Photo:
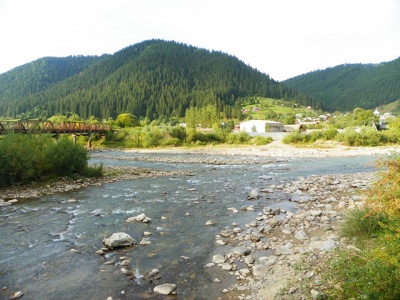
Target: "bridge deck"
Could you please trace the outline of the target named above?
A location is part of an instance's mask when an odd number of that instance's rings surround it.
[[[6,121],[0,121],[0,135],[7,134],[12,132],[17,133],[38,133],[61,134],[89,134],[94,133],[103,135],[107,132],[112,131],[110,124],[100,123],[91,123],[93,124],[82,122],[62,122],[58,123],[47,121],[28,120]]]

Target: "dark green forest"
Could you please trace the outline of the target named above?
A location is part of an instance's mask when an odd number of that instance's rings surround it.
[[[324,108],[329,111],[350,111],[357,107],[368,109],[373,109],[381,105],[390,103],[396,100],[400,99],[400,58],[391,61],[378,64],[345,64],[323,70],[319,70],[295,77],[284,81],[285,85],[314,97],[321,101]]]
[[[292,101],[318,109],[322,107],[319,101],[296,91],[272,79],[267,75],[247,65],[235,57],[221,52],[207,50],[171,41],[149,40],[125,48],[112,55],[94,56],[73,56],[62,58],[43,58],[16,68],[0,75],[0,116],[14,118],[32,118],[41,117],[45,118],[58,114],[66,115],[74,113],[85,119],[91,116],[101,119],[115,118],[122,113],[130,113],[138,117],[152,120],[183,117],[187,108],[213,105],[228,118],[237,117],[240,113],[240,107],[245,100],[252,96],[261,96]]]

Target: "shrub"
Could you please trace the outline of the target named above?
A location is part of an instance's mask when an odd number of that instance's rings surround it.
[[[319,130],[317,131],[311,131],[311,133],[305,135],[306,142],[309,143],[313,143],[317,141],[318,140],[326,140],[326,136],[324,132]]]
[[[49,175],[70,176],[77,173],[81,175],[89,174],[91,176],[98,176],[102,171],[102,167],[96,168],[88,168],[87,164],[88,158],[88,152],[83,146],[74,144],[70,139],[63,137],[56,142],[50,136],[44,135],[28,135],[10,134],[0,140],[0,187],[2,187],[21,182],[22,183],[32,180],[36,180]]]
[[[86,149],[82,146],[77,144],[75,145],[71,140],[66,137],[61,137],[57,142],[50,145],[46,150],[46,156],[50,162],[51,166],[51,169],[55,174],[64,176],[65,175],[69,176],[75,174],[84,174],[84,171],[87,166],[88,157],[88,153]]]
[[[379,166],[384,168],[368,191],[367,196],[366,208],[352,211],[347,214],[341,233],[351,238],[355,237],[364,242],[363,251],[357,252],[341,251],[324,266],[325,277],[330,286],[326,294],[333,299],[400,299],[400,178],[400,157],[393,157],[380,161]]]
[[[177,146],[181,145],[181,141],[177,138],[175,137],[171,137],[169,138],[165,138],[161,141],[161,145],[164,146]]]
[[[37,179],[44,175],[50,168],[50,164],[45,155],[45,149],[52,142],[50,137],[46,136],[41,136],[37,137],[30,135],[9,134],[0,141],[0,186],[6,186],[18,182],[24,182]]]
[[[385,144],[387,140],[386,136],[382,133],[371,127],[365,127],[361,129],[360,133],[362,137],[363,141],[363,146],[377,146]]]
[[[97,178],[102,176],[103,174],[103,164],[99,164],[101,165],[89,166],[87,166],[84,170],[83,175],[88,178]]]
[[[257,136],[254,138],[254,143],[257,145],[261,146],[262,145],[266,145],[272,142],[272,138],[271,137],[267,137]]]
[[[371,209],[367,208],[359,208],[350,210],[346,213],[343,224],[341,229],[341,233],[344,237],[351,238],[370,238],[373,234],[375,232],[382,228],[378,224],[384,220],[384,219],[382,214],[376,214],[371,212]]]
[[[339,142],[341,142],[349,146],[361,146],[363,145],[363,141],[360,134],[358,132],[357,133],[353,127],[348,127],[350,128],[347,128],[343,131],[338,134],[337,133],[336,140]]]
[[[249,133],[242,131],[235,133],[229,133],[226,137],[226,143],[231,144],[243,144],[247,143],[250,139]]]
[[[355,255],[351,252],[343,251],[335,258],[331,262],[326,271],[331,288],[327,293],[330,299],[373,299],[379,300],[400,299],[400,269],[396,265],[386,263],[378,259],[365,257],[369,253],[362,253],[362,255]]]
[[[295,131],[295,132],[288,134],[283,137],[282,142],[286,144],[302,144],[306,143],[306,135],[299,132],[300,131]]]
[[[395,219],[400,218],[400,156],[395,156],[385,160],[380,160],[377,166],[385,169],[379,173],[378,178],[371,189],[368,192],[368,205],[375,213],[384,213],[391,219]]]
[[[337,129],[333,128],[328,128],[330,129],[327,129],[324,133],[327,140],[331,140],[335,139],[335,138],[338,133]]]

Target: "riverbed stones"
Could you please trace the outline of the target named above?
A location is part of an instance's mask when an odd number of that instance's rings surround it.
[[[4,199],[0,199],[0,206],[9,206],[13,204],[7,201],[2,200]]]
[[[145,246],[151,244],[151,241],[147,240],[149,239],[144,238],[140,241],[140,245]]]
[[[249,194],[247,198],[249,200],[255,200],[259,199],[259,194],[257,189],[252,189]]]
[[[14,294],[11,298],[12,299],[17,299],[23,296],[25,294],[21,291],[18,291],[15,293]]]
[[[268,272],[270,269],[270,267],[262,264],[257,264],[252,267],[253,275],[256,277],[262,277],[266,276]]]
[[[114,233],[108,238],[103,239],[103,243],[107,248],[112,249],[117,248],[115,247],[135,246],[137,241],[128,234],[123,232],[116,232],[118,233]]]
[[[239,256],[245,256],[250,254],[251,252],[252,251],[248,248],[244,246],[238,246],[240,247],[236,247],[232,249],[232,253]]]
[[[223,229],[220,233],[220,236],[227,238],[231,237],[233,234],[233,230],[229,228],[227,228]]]
[[[212,262],[216,264],[220,264],[225,263],[226,259],[222,254],[216,254],[218,255],[214,255],[212,259]]]
[[[121,272],[126,275],[129,276],[134,274],[133,270],[132,270],[125,268],[121,268]]]
[[[296,232],[295,237],[297,239],[301,241],[307,240],[309,238],[305,232],[303,231],[305,230],[300,230]]]
[[[145,223],[149,223],[151,222],[151,218],[148,217],[143,213],[133,217],[129,217],[126,221],[127,222],[134,222]]]
[[[215,226],[216,224],[215,225],[215,221],[211,220],[208,220],[205,224],[205,226]]]
[[[175,284],[165,283],[160,285],[159,285],[154,288],[154,292],[157,293],[164,295],[176,294],[176,291],[177,287]]]

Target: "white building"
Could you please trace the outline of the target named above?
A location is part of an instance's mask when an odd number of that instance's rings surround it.
[[[279,122],[264,120],[248,120],[250,121],[242,122],[240,124],[240,131],[244,131],[248,133],[252,133],[253,132],[257,133],[274,132],[283,132],[284,128],[283,123]]]

